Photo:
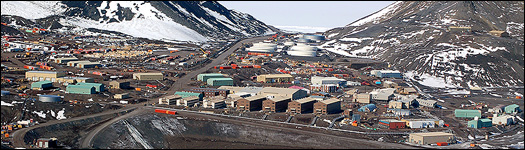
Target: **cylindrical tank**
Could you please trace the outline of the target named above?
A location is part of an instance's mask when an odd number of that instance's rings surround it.
[[[44,102],[59,102],[61,101],[61,97],[56,95],[40,95],[39,97],[39,101]]]
[[[325,37],[321,35],[303,35],[304,40],[305,39],[309,39],[311,40],[320,41],[325,40]]]
[[[291,47],[289,51],[287,51],[288,56],[289,55],[296,56],[300,56],[315,57],[316,55],[317,47],[314,47],[307,45],[299,43],[295,46]]]
[[[272,43],[263,43],[259,42],[261,43],[254,43],[252,47],[246,48],[246,51],[250,51],[263,52],[275,52],[276,48],[277,50],[277,45]]]

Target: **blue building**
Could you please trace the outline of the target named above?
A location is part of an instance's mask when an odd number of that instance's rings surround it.
[[[358,109],[358,111],[363,112],[370,112],[374,111],[377,107],[376,108],[375,104],[367,104],[369,105],[362,106],[362,107]]]
[[[378,71],[376,76],[378,77],[385,78],[402,78],[401,73],[399,71],[387,70],[381,70],[379,71]]]

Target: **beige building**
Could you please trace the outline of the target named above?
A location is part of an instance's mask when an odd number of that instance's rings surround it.
[[[130,82],[124,82],[120,81],[122,82],[116,81],[111,81],[109,84],[111,88],[118,89],[125,89],[130,87]]]
[[[303,98],[307,96],[307,92],[305,90],[297,89],[285,88],[269,87],[265,87],[257,93],[257,95],[261,95],[270,98],[282,96],[287,97],[292,99],[290,100],[294,100]]]
[[[403,104],[404,103],[400,101],[396,101],[392,100],[393,101],[389,101],[388,106],[388,108],[401,109],[405,108],[404,107]]]
[[[203,107],[206,108],[211,108],[216,109],[220,108],[227,107],[223,96],[215,96],[217,97],[212,97],[203,101]]]
[[[454,135],[450,133],[440,132],[426,132],[424,133],[413,133],[409,134],[409,142],[412,143],[423,145],[434,144],[440,142],[445,142],[450,143],[454,141],[455,139]]]
[[[67,61],[67,66],[71,67],[75,67],[78,65],[76,64],[83,63],[88,63],[91,61],[69,61],[68,63]]]
[[[116,99],[124,99],[129,98],[129,93],[123,93],[121,94],[115,94],[114,97]]]
[[[293,76],[292,76],[289,74],[264,74],[266,75],[261,75],[257,76],[257,82],[272,83],[285,82],[289,82],[293,81]]]
[[[47,81],[56,82],[58,77],[63,77],[67,74],[65,72],[61,72],[45,71],[28,71],[25,73],[26,77],[25,78],[30,81],[42,81],[46,80]]]
[[[372,96],[371,94],[367,93],[360,93],[358,94],[354,94],[353,97],[354,102],[360,103],[364,103],[366,104],[370,103]]]
[[[63,58],[57,58],[55,59],[55,63],[60,64],[65,64],[70,61],[78,61],[78,58],[72,57],[67,57]]]
[[[508,32],[504,31],[494,30],[490,31],[489,30],[489,34],[493,36],[502,37],[508,37],[510,36]]]
[[[172,105],[177,103],[177,100],[181,99],[183,97],[179,95],[169,95],[162,98],[159,98],[159,104],[161,104]]]
[[[71,84],[72,83],[81,83],[79,82],[86,83],[94,83],[94,79],[93,78],[81,77],[61,77],[56,79],[56,81],[59,83],[64,83],[66,82]]]
[[[133,75],[133,79],[140,80],[163,80],[163,74],[161,73],[134,73]]]
[[[176,100],[176,104],[179,106],[185,106],[192,107],[199,103],[199,97],[195,96],[189,96],[191,97],[187,97],[179,99]]]

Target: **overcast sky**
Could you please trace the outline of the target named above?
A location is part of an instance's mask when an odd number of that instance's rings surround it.
[[[259,20],[267,24],[272,25],[277,27],[282,26],[318,27],[320,28],[316,30],[330,29],[337,27],[341,27],[351,23],[356,20],[373,13],[393,3],[395,1],[218,1],[227,8],[250,14]]]

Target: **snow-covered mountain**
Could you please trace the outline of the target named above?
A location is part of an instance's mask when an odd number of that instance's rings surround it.
[[[224,38],[240,37],[258,35],[274,32],[275,28],[269,26],[247,14],[227,9],[217,2],[213,1],[1,1],[2,16],[9,15],[18,16],[41,23],[44,28],[53,29],[69,26],[87,28],[93,28],[103,30],[120,32],[132,36],[161,40],[161,39],[185,41],[205,41]]]
[[[399,69],[406,72],[408,77],[420,76],[422,84],[435,87],[459,87],[488,86],[492,87],[523,86],[524,80],[524,29],[524,1],[400,1],[392,4],[379,11],[364,17],[344,27],[336,28],[327,31],[323,34],[331,40],[320,46],[332,52],[347,56],[374,58],[385,61]],[[511,37],[503,37],[493,36],[488,33],[493,30],[507,31]],[[463,28],[459,31],[449,30],[449,27],[469,27],[471,29]]]

